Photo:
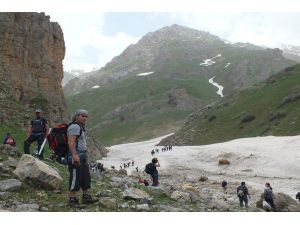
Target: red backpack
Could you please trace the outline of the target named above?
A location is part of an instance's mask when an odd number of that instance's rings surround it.
[[[53,128],[52,128],[51,132],[47,135],[47,139],[49,146],[50,149],[53,150],[55,160],[61,163],[66,164],[66,161],[67,155],[69,151],[68,141],[67,134],[68,127],[72,124],[78,124],[74,122],[73,122],[69,124],[63,123]],[[80,135],[77,137],[76,142],[82,133],[82,129],[80,125]]]
[[[14,143],[14,141],[12,137],[10,137],[6,140],[6,144],[13,145]]]

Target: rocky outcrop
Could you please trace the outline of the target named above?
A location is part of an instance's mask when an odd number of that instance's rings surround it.
[[[14,173],[20,180],[25,182],[26,183],[31,184],[36,186],[40,186],[46,189],[53,190],[58,189],[61,187],[63,179],[62,178],[59,174],[58,172],[48,165],[41,161],[40,161],[30,155],[23,154],[21,158],[17,167]]]
[[[65,107],[66,106],[63,94],[61,82],[63,77],[63,68],[62,61],[65,55],[65,44],[62,30],[58,23],[50,22],[50,17],[42,13],[0,13],[0,109],[0,121],[6,124],[15,123],[17,115],[24,117],[19,120],[27,119],[24,114],[37,107],[42,108],[46,116],[50,122],[60,122],[66,118]]]

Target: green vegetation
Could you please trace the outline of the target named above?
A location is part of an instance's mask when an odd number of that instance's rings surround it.
[[[194,116],[188,123],[175,134],[175,142],[183,144],[191,144],[195,145],[202,144],[207,144],[231,140],[236,138],[260,136],[271,135],[300,135],[300,112],[298,108],[300,100],[300,64],[282,72],[270,78],[265,82],[224,99],[198,116]],[[214,120],[208,120],[213,116],[215,116]]]
[[[182,123],[187,115],[192,112],[190,109],[179,109],[175,106],[168,103],[168,95],[177,90],[186,91],[186,95],[190,98],[201,98],[201,103],[206,104],[218,98],[215,90],[213,86],[209,84],[207,79],[199,75],[192,75],[183,79],[159,79],[158,75],[144,77],[131,77],[117,82],[113,85],[89,91],[73,96],[67,98],[69,113],[70,114],[78,108],[85,108],[89,110],[90,116],[87,125],[99,140],[106,145],[109,145],[131,141],[143,140],[155,137],[176,131]],[[124,107],[121,109],[116,112],[117,107]],[[116,113],[112,113],[114,109]],[[108,116],[109,112],[112,115]]]

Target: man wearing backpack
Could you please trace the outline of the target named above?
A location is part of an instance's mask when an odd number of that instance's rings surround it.
[[[152,180],[153,181],[152,186],[158,186],[159,182],[158,181],[158,172],[156,168],[159,167],[160,167],[160,165],[157,158],[153,158],[151,162],[152,163],[148,163],[145,168],[145,172],[151,176]]]
[[[241,182],[241,184],[237,189],[237,195],[239,199],[240,204],[240,208],[241,206],[242,208],[245,203],[245,207],[248,208],[248,195],[250,200],[250,198],[251,198],[248,192],[248,188],[246,187],[245,182]]]
[[[47,135],[49,130],[48,125],[46,118],[42,117],[42,111],[41,109],[37,109],[35,110],[36,116],[32,121],[31,119],[31,123],[30,127],[27,132],[27,138],[24,142],[24,153],[26,154],[30,154],[30,152],[29,150],[32,143],[32,142],[37,141],[38,145],[37,151],[41,153],[40,154],[36,153],[36,155],[39,159],[43,159],[43,155],[44,149],[40,150],[41,146],[42,146],[43,142]]]
[[[276,211],[276,207],[274,203],[274,199],[273,190],[271,186],[270,187],[270,183],[267,182],[265,185],[264,194],[264,199],[272,208],[274,212]]]
[[[69,150],[68,159],[68,166],[70,175],[69,180],[69,204],[71,207],[75,207],[79,206],[79,202],[76,197],[76,193],[81,189],[83,194],[81,204],[87,204],[95,202],[91,195],[88,194],[88,191],[91,187],[91,179],[87,155],[87,148],[85,132],[85,124],[87,120],[88,114],[87,110],[79,109],[72,117],[73,122],[68,128],[67,133]]]

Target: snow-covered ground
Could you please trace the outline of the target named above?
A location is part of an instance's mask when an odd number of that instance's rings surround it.
[[[161,152],[162,146],[155,146],[155,145],[166,136],[147,141],[118,145],[109,147],[109,152],[107,156],[100,161],[107,167],[114,165],[118,170],[121,163],[135,161],[135,166],[127,168],[128,172],[135,171],[136,166],[143,171],[145,164],[151,161],[152,157],[150,153],[152,149],[159,148],[160,152],[154,155],[159,159],[161,166],[158,171],[162,174],[167,174],[175,179],[179,179],[185,176],[191,179],[198,179],[201,174],[207,175],[210,180],[215,180],[219,182],[225,179],[230,182],[239,182],[244,181],[253,189],[262,191],[266,182],[270,182],[276,192],[280,191],[290,195],[294,198],[296,193],[300,190],[300,153],[299,149],[300,143],[300,136],[282,137],[272,137],[274,136],[237,139],[232,141],[210,145],[196,146],[174,146],[172,151]],[[223,158],[230,160],[230,165],[222,166],[218,165],[218,161]],[[161,181],[163,184],[163,177]]]
[[[217,87],[218,89],[217,94],[221,96],[221,97],[225,97],[223,95],[223,89],[225,88],[212,80],[216,77],[211,77],[213,78],[209,79],[209,83],[210,83]]]

